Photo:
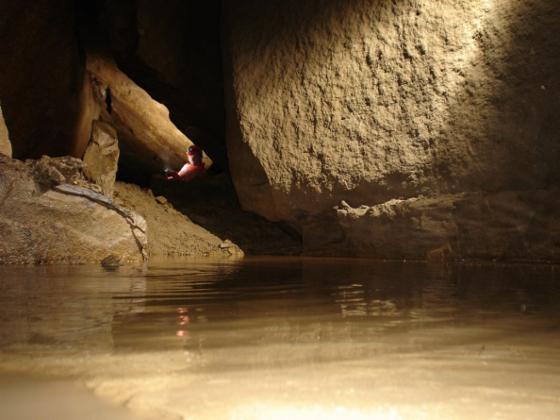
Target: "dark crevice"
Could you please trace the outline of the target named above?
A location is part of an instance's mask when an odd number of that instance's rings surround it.
[[[111,92],[110,88],[107,88],[106,91],[105,102],[106,106],[106,110],[111,116],[112,112],[112,99]]]

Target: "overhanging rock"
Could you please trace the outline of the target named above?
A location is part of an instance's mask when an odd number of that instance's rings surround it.
[[[100,56],[90,55],[87,60],[87,75],[85,83],[81,130],[74,155],[81,156],[90,137],[91,123],[97,119],[107,122],[113,126],[117,131],[122,153],[129,156],[149,167],[158,170],[168,167],[179,168],[185,163],[185,149],[194,143],[171,122],[168,109],[162,104],[157,102],[145,91],[119,70],[115,63]],[[204,161],[208,168],[212,162],[205,154]]]

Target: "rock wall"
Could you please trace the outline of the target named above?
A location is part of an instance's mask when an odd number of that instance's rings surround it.
[[[545,262],[558,260],[560,256],[560,244],[556,239],[560,233],[560,191],[556,188],[549,190],[509,191],[494,193],[477,192],[440,195],[436,197],[417,197],[404,200],[395,199],[372,207],[364,206],[353,208],[344,203],[337,208],[337,222],[344,234],[344,248],[339,246],[339,252],[351,255],[368,256],[385,259],[393,258],[419,260],[470,259]],[[315,250],[316,254],[332,253],[333,249],[329,247]]]
[[[353,250],[380,240],[370,230],[360,238],[350,234],[347,219],[343,224],[333,206],[344,200],[353,208],[377,206],[389,200],[477,191],[492,193],[504,191],[548,189],[560,181],[560,166],[555,164],[560,156],[560,120],[554,117],[559,106],[560,39],[554,29],[560,22],[560,12],[554,0],[513,0],[506,2],[483,0],[432,1],[424,0],[267,1],[245,0],[226,2],[225,18],[227,130],[228,152],[233,179],[243,207],[274,220],[289,220],[303,232],[307,250],[325,249],[325,230],[337,231],[327,242],[349,243]]]
[[[0,97],[6,123],[10,132],[14,156],[18,158],[31,157],[39,157],[43,154],[60,155],[70,153],[74,142],[81,83],[83,74],[83,65],[77,40],[75,36],[75,25],[74,2],[70,0],[22,2],[18,0],[0,1]]]

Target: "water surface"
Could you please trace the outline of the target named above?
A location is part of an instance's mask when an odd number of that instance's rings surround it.
[[[71,401],[87,401],[84,388],[93,392],[103,403],[91,408],[107,418],[265,418],[358,418],[560,418],[560,277],[555,266],[437,265],[374,262],[363,260],[282,259],[249,259],[242,262],[164,262],[145,270],[123,269],[110,273],[96,267],[0,267],[0,389],[11,389],[11,397],[0,391],[0,404],[8,406],[22,418],[30,418],[25,401],[39,401],[45,392],[54,406],[71,406]],[[128,407],[127,413],[105,404]],[[70,385],[76,394],[68,399]]]

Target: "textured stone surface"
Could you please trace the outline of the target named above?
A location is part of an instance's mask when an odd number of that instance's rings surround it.
[[[108,122],[116,128],[121,148],[122,155],[133,155],[133,159],[142,162],[148,167],[162,170],[166,167],[179,169],[186,161],[185,151],[187,147],[193,144],[170,120],[168,108],[152,99],[148,93],[137,85],[129,78],[111,61],[98,56],[88,56],[87,69],[88,78],[86,82],[92,91],[91,97],[99,106],[99,114],[102,120]],[[206,155],[204,159],[207,166],[212,165],[210,160]],[[94,118],[95,113],[87,112]],[[86,106],[86,111],[94,107]]]
[[[337,207],[337,218],[342,240],[331,244],[325,243],[322,252],[328,252],[334,246],[343,247],[352,255],[374,256],[380,258],[425,259],[490,259],[524,261],[560,261],[560,220],[557,216],[560,212],[560,192],[555,190],[515,191],[495,193],[467,193],[442,195],[435,198],[418,197],[405,200],[393,200],[372,207],[364,206],[353,208],[344,203]]]
[[[332,207],[344,199],[352,208],[374,207],[390,200],[478,191],[490,192],[549,189],[560,181],[560,120],[554,116],[559,106],[560,39],[555,32],[560,16],[556,1],[511,0],[506,3],[484,0],[438,1],[426,0],[270,1],[243,0],[226,2],[225,31],[228,118],[227,133],[231,173],[243,207],[275,220],[288,220],[302,231],[307,250],[320,248],[323,243],[344,240],[344,233],[353,230],[347,217],[343,231],[328,224],[338,219]],[[359,249],[362,238],[348,248],[332,250],[333,254],[381,255],[376,249]],[[422,234],[414,230],[402,231],[399,223],[382,231],[389,242],[394,232],[402,233],[397,242]],[[362,229],[377,231],[380,218],[368,218],[355,223]],[[504,199],[504,208],[511,204],[514,215],[520,209],[498,193],[496,199]],[[445,213],[445,207],[436,206],[425,212]],[[484,219],[480,222],[489,227],[496,220]],[[556,192],[550,190],[549,200],[555,200]],[[517,230],[508,231],[517,240]]]
[[[164,203],[167,201],[196,224],[204,228],[218,237],[230,240],[242,249],[245,255],[252,256],[258,255],[271,256],[301,255],[301,236],[285,223],[271,222],[258,215],[244,211],[240,207],[234,188],[229,178],[225,173],[218,176],[209,176],[196,179],[189,183],[177,182],[170,182],[161,178],[154,178],[151,187],[158,199]]]
[[[115,186],[115,201],[124,207],[131,209],[144,217],[148,226],[149,235],[148,250],[150,257],[200,257],[227,258],[240,258],[245,254],[239,247],[228,239],[224,240],[193,222],[184,214],[178,211],[163,197],[154,197],[151,191],[143,189],[135,185],[118,182]]]
[[[471,190],[503,190],[547,187],[560,179],[560,166],[553,164],[559,158],[559,120],[553,116],[560,103],[558,98],[560,59],[560,41],[553,29],[560,21],[560,12],[555,1],[511,0],[505,8],[501,3],[482,0],[452,1],[410,0],[406,1],[370,0],[331,1],[242,1],[230,2],[226,15],[227,62],[230,76],[228,142],[232,174],[243,206],[271,218],[294,220],[326,210],[343,199],[354,206],[376,204],[395,198]]]
[[[119,153],[118,141],[116,132],[109,124],[94,120],[92,130],[92,136],[83,158],[84,164],[84,175],[90,180],[101,187],[102,193],[108,197],[112,197],[118,167]]]
[[[147,247],[146,226],[144,219],[133,213],[112,203],[108,198],[91,190],[74,184],[79,176],[73,158],[46,159],[25,163],[0,156],[0,264],[7,264],[98,263],[112,255],[122,263],[141,263],[146,259],[145,251]],[[49,166],[49,161],[58,163]]]
[[[11,143],[9,137],[9,132],[4,120],[1,107],[0,105],[0,153],[12,158],[12,148]]]

